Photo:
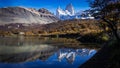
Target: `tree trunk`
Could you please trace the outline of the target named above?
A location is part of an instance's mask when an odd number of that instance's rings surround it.
[[[111,22],[107,20],[104,18],[101,19],[109,24],[109,28],[113,29],[112,30],[112,32],[117,40],[120,41],[120,38],[117,32],[118,28],[117,30],[117,26],[111,24],[115,22]]]
[[[117,32],[117,30],[113,30],[113,34],[114,34],[116,39],[119,41],[120,41],[120,38]]]

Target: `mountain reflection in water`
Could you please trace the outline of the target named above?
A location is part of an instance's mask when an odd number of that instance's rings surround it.
[[[72,46],[70,45],[77,44],[73,46],[76,46],[78,43],[78,41],[67,39],[65,40],[60,39],[62,40],[56,39],[45,39],[43,40],[39,38],[38,40],[38,38],[26,39],[21,40],[18,38],[1,38],[2,42],[0,40],[0,68],[67,68],[65,67],[73,68],[77,68],[82,64],[92,57],[97,51],[96,49],[86,48],[82,48],[78,47],[74,48],[70,47],[69,48],[67,47],[63,47],[67,45],[67,46]],[[7,40],[8,40],[12,41],[7,43],[3,43]],[[18,41],[14,43],[10,43],[14,41],[16,41],[17,40]],[[21,42],[22,44],[20,45],[19,43],[17,46],[17,42],[18,43]],[[59,46],[56,45],[58,44]],[[31,41],[32,39],[32,43]],[[69,42],[69,45],[68,44]]]
[[[93,49],[89,50],[91,49],[60,49],[57,54],[58,54],[58,58],[59,62],[63,61],[61,60],[65,58],[67,61],[67,62],[72,63],[75,61],[76,56],[81,56],[82,57],[86,56],[90,56],[90,55],[95,53],[96,51]]]

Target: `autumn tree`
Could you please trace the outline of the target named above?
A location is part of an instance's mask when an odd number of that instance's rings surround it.
[[[90,5],[91,9],[91,11],[93,14],[95,18],[97,18],[98,21],[102,20],[104,22],[100,23],[105,26],[103,27],[107,27],[113,36],[110,36],[113,37],[114,36],[117,40],[120,40],[119,33],[118,34],[119,29],[118,28],[120,25],[119,26],[120,22],[120,0],[89,0]]]

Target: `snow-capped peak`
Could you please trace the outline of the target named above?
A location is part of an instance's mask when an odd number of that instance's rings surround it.
[[[86,12],[82,11],[75,13],[75,11],[73,5],[71,3],[67,5],[65,9],[65,10],[60,8],[60,6],[58,7],[56,11],[56,15],[59,19],[63,20],[72,19],[94,19],[94,17],[92,17],[90,13],[89,12],[89,11]]]
[[[61,15],[66,15],[65,11],[60,8],[60,6],[59,6],[56,11],[56,15],[59,19]]]
[[[56,11],[56,15],[59,19],[61,16],[72,16],[76,13],[74,13],[74,9],[72,5],[73,4],[69,4],[67,5],[65,10],[61,9],[60,6],[59,6]]]
[[[66,6],[66,10],[70,12],[72,14],[70,15],[74,15],[75,11],[74,13],[74,8],[71,3]]]

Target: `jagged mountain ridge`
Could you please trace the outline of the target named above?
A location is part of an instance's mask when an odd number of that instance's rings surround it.
[[[18,7],[7,7],[5,8],[0,8],[0,25],[14,23],[22,23],[29,24],[33,23],[42,24],[49,24],[47,23],[57,22],[58,20],[58,18],[57,18],[51,13],[47,10],[42,8],[42,9],[37,10],[32,8]]]
[[[75,13],[74,8],[72,5],[73,4],[69,4],[67,5],[65,10],[61,9],[60,6],[57,8],[56,12],[56,16],[60,19],[64,20],[65,19],[69,19],[73,16],[74,16]]]
[[[63,9],[59,6],[56,11],[56,15],[59,19],[64,20],[77,19],[94,19],[94,18],[90,12],[88,11],[84,12],[86,11],[83,11],[75,12],[75,10],[72,4],[71,3],[67,5],[64,11],[64,9]]]
[[[73,7],[71,3],[66,6],[66,10],[70,12],[71,15],[74,15],[75,13],[74,7]]]

